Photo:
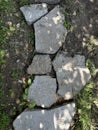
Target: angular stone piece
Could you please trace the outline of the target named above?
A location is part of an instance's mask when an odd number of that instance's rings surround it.
[[[51,64],[51,60],[49,56],[50,55],[35,55],[33,59],[32,63],[28,68],[27,70],[28,74],[46,74],[50,72],[51,72],[51,68],[52,68]]]
[[[60,1],[64,1],[62,0],[35,0],[35,2],[44,2],[50,4],[56,4],[60,2]]]
[[[29,89],[28,98],[30,100],[32,100],[33,99],[36,103],[38,106],[42,106],[43,108],[45,107],[49,107],[56,102],[57,99],[56,94],[56,88],[57,90],[56,79],[54,78],[49,77],[51,76],[35,76],[34,82],[32,84]]]
[[[85,58],[84,56],[76,55],[72,58],[73,57],[68,57],[62,53],[60,55],[59,53],[53,62],[53,65],[56,72],[58,84],[59,85],[58,94],[59,94],[66,100],[72,99],[79,91],[80,93],[80,90],[84,87],[91,77],[90,72],[85,66]]]
[[[68,104],[64,106],[50,110],[43,110],[29,111],[25,111],[19,115],[16,119],[13,124],[15,130],[69,130],[69,128],[71,124],[71,122],[75,114],[76,110],[75,108],[75,104],[73,103],[69,104]]]
[[[42,4],[36,4],[26,5],[20,8],[20,9],[22,12],[28,24],[29,25],[30,25],[44,15],[48,12],[47,6],[48,5],[44,3]]]
[[[35,48],[37,52],[44,53],[53,54],[57,52],[58,50],[62,45],[62,44],[65,40],[67,32],[66,28],[63,26],[64,20],[64,18],[65,20],[64,15],[61,10],[63,10],[58,6],[55,7],[55,8],[46,15],[43,17],[38,21],[34,24],[35,32]]]

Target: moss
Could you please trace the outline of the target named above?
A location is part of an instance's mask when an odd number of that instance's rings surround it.
[[[8,115],[7,114],[3,112],[4,113],[0,113],[0,130],[5,130],[9,124],[10,123],[10,119]]]

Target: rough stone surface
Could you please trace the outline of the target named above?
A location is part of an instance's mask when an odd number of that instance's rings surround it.
[[[88,82],[91,77],[90,72],[85,66],[85,58],[84,56],[76,55],[76,56],[72,58],[73,57],[68,57],[62,53],[60,55],[59,53],[53,62],[53,65],[56,72],[58,84],[59,84],[58,94],[59,94],[66,100],[73,98],[73,96],[75,96],[83,87]]]
[[[59,53],[58,53],[54,61],[53,62],[54,68],[57,72],[59,69],[63,69],[64,70],[70,68],[78,66],[77,67],[79,66],[80,68],[80,66],[83,67],[85,67],[85,57],[81,55],[75,55],[74,58],[70,57],[67,56],[65,52],[61,52]]]
[[[44,3],[42,4],[36,4],[26,5],[20,8],[20,9],[22,12],[28,24],[29,25],[30,25],[44,15],[48,12],[47,6],[48,5]]]
[[[46,74],[50,72],[51,72],[51,67],[52,69],[51,64],[51,60],[49,56],[50,55],[35,55],[33,59],[32,63],[28,68],[27,70],[28,74]]]
[[[60,2],[60,1],[64,1],[62,0],[35,0],[35,2],[44,2],[50,4],[56,4]]]
[[[57,99],[56,94],[57,85],[56,84],[56,79],[54,78],[49,77],[51,76],[36,76],[33,83],[32,84],[29,89],[28,98],[30,100],[32,100],[33,99],[36,103],[38,106],[46,107],[50,107],[53,103],[55,103]]]
[[[73,103],[69,104],[68,104],[64,106],[50,110],[43,110],[29,111],[25,111],[19,115],[16,119],[13,124],[15,130],[69,130],[69,129],[72,119],[75,114],[75,104]]]
[[[62,45],[62,44],[65,40],[67,32],[66,28],[63,26],[64,20],[65,19],[60,7],[58,6],[57,6],[45,16],[43,17],[38,21],[34,24],[35,32],[35,48],[37,52],[44,53],[53,54],[57,52],[58,50]]]

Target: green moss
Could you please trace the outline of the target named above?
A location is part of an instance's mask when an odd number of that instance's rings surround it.
[[[72,26],[68,21],[64,21],[64,25],[63,23],[64,27],[65,27],[69,30],[71,30]]]
[[[19,75],[19,70],[15,69],[13,69],[11,73],[12,78],[15,80],[17,80]]]
[[[2,22],[2,18],[0,21],[0,46],[4,44],[5,44],[8,39],[7,31],[9,29],[3,25],[5,24]]]
[[[92,75],[95,73],[95,67],[93,63],[92,63],[90,59],[87,59],[86,64],[86,66],[90,71]]]
[[[0,113],[0,130],[5,130],[9,124],[10,123],[10,119],[8,115],[7,114],[3,112],[4,113]]]

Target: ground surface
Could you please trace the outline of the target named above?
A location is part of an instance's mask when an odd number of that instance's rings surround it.
[[[0,130],[12,130],[12,123],[16,116],[26,108],[26,102],[25,104],[23,98],[23,94],[26,86],[27,88],[28,86],[32,79],[33,78],[28,75],[27,76],[26,70],[31,61],[33,56],[34,40],[34,32],[30,25],[29,27],[25,21],[19,9],[24,4],[29,3],[25,0],[15,1],[10,0],[10,2],[6,0],[2,0],[0,1],[1,13],[1,19],[0,24],[2,25],[0,29],[0,84],[0,116],[2,117],[0,120],[0,126],[1,126]],[[85,58],[90,60],[94,65],[96,69],[96,73],[92,76],[92,79],[94,83],[94,87],[91,92],[93,95],[94,101],[91,102],[92,106],[91,113],[92,113],[90,118],[91,118],[94,128],[95,126],[94,130],[98,130],[98,75],[98,22],[98,2],[97,0],[93,0],[92,2],[89,0],[74,0],[70,2],[70,0],[66,1],[68,2],[62,2],[61,4],[65,9],[66,13],[65,14],[65,21],[66,19],[65,25],[69,30],[63,49],[67,49],[70,54],[70,55],[79,54],[83,54],[87,57]],[[79,125],[79,121],[76,116],[76,124]],[[91,63],[87,66],[91,69],[92,69]],[[78,126],[77,128],[73,128],[76,130],[80,130]],[[49,9],[50,9],[54,6],[52,4],[51,8],[49,5]],[[82,130],[86,130],[83,127]],[[25,105],[23,105],[24,102]]]

